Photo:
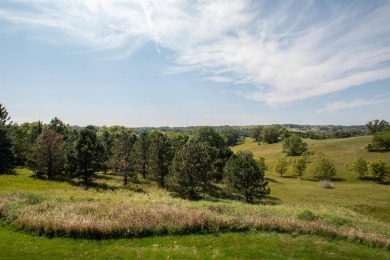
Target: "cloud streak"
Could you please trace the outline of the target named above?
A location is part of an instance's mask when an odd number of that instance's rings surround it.
[[[367,100],[359,99],[349,102],[341,101],[337,101],[327,105],[326,107],[317,111],[319,113],[334,113],[340,111],[340,110],[349,109],[365,106],[380,105],[388,103],[390,103],[390,100],[383,99],[371,100]]]
[[[72,44],[100,50],[112,51],[113,56],[121,58],[127,57],[149,43],[154,43],[159,54],[166,49],[174,53],[168,57],[177,66],[166,70],[172,73],[178,73],[197,70],[205,79],[222,83],[237,84],[237,92],[246,98],[263,102],[269,105],[275,105],[301,100],[334,92],[390,77],[390,29],[388,25],[390,14],[390,1],[327,1],[323,4],[316,1],[234,1],[218,0],[214,1],[146,0],[113,0],[109,1],[97,0],[30,0],[6,1],[0,4],[0,20],[6,21],[9,27],[35,31],[55,42],[62,44]],[[249,86],[245,92],[239,91],[243,83]]]

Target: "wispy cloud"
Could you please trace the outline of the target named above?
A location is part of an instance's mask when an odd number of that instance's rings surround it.
[[[390,2],[385,0],[369,1],[254,1],[240,0],[234,1],[218,0],[214,1],[150,0],[55,0],[23,0],[15,1],[3,0],[0,4],[0,20],[7,21],[11,26],[37,32],[51,40],[63,44],[72,44],[100,50],[111,50],[114,58],[123,58],[127,57],[148,43],[154,43],[158,53],[168,49],[174,53],[168,57],[178,66],[167,71],[171,73],[202,71],[201,76],[209,80],[226,83],[237,83],[240,89],[243,83],[252,86],[251,91],[242,92],[245,97],[272,105],[300,100],[341,90],[390,77],[390,26],[388,26],[390,14]],[[340,103],[333,107],[342,107],[356,105],[365,101],[355,101],[355,103]],[[41,28],[48,28],[49,32]]]
[[[381,105],[386,103],[390,103],[390,100],[383,99],[371,100],[367,100],[359,99],[350,102],[340,101],[334,102],[321,109],[316,112],[321,113],[333,113],[346,109],[350,109],[364,106]]]

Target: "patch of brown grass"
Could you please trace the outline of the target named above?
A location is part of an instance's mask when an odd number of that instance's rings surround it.
[[[97,200],[65,201],[45,200],[39,203],[34,199],[27,200],[21,196],[0,196],[0,215],[14,225],[22,229],[33,231],[49,236],[64,236],[84,238],[104,238],[139,237],[156,235],[175,234],[207,233],[225,231],[259,230],[319,235],[331,238],[342,238],[373,246],[380,246],[390,249],[390,236],[381,235],[360,229],[356,226],[346,225],[342,226],[319,219],[309,220],[301,219],[297,216],[284,214],[273,216],[261,213],[261,209],[257,210],[242,210],[239,214],[232,209],[226,206],[202,208],[193,208],[183,205],[143,204],[145,205],[123,202],[101,201]]]

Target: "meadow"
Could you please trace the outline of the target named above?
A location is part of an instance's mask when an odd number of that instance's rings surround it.
[[[273,169],[276,159],[283,153],[281,144],[259,144],[248,139],[243,144],[233,147],[233,151],[250,150],[256,157],[264,156],[269,169],[265,175],[270,182],[271,194],[259,205],[250,205],[238,201],[221,198],[210,198],[194,202],[173,197],[168,191],[158,188],[156,184],[148,180],[132,183],[126,188],[122,187],[122,178],[114,174],[100,174],[91,187],[86,188],[77,180],[62,182],[31,178],[32,172],[24,168],[18,168],[14,175],[0,175],[0,240],[1,258],[8,259],[12,257],[38,258],[42,255],[53,258],[96,258],[168,258],[251,258],[264,257],[277,259],[284,258],[324,258],[351,259],[362,258],[383,259],[390,258],[390,187],[387,180],[382,184],[369,181],[362,181],[345,167],[346,163],[359,156],[369,161],[380,159],[390,164],[390,155],[385,153],[369,153],[364,148],[371,140],[370,135],[345,139],[323,140],[306,140],[310,150],[322,153],[335,164],[338,172],[334,181],[335,189],[323,189],[308,170],[301,180],[295,176],[280,177]]]

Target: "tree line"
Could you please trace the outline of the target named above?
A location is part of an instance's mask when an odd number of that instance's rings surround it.
[[[197,127],[187,134],[175,132],[162,132],[158,130],[149,131],[138,134],[131,129],[123,126],[99,127],[91,126],[74,128],[57,118],[52,119],[49,124],[44,124],[40,121],[18,125],[11,122],[8,113],[4,107],[0,105],[1,111],[1,142],[1,164],[3,168],[0,173],[9,173],[17,165],[26,166],[32,170],[37,177],[50,179],[67,178],[81,178],[85,185],[89,185],[101,170],[104,174],[111,170],[122,176],[124,186],[129,185],[129,177],[137,181],[138,175],[154,181],[161,187],[176,192],[179,196],[193,200],[211,192],[214,183],[223,182],[229,192],[243,197],[245,201],[251,203],[262,198],[270,192],[264,177],[266,168],[264,160],[256,160],[251,152],[241,152],[234,155],[229,146],[230,140],[225,136],[231,136],[231,139],[238,138],[237,131],[218,131],[214,128],[209,126]],[[251,182],[247,183],[248,178]]]

